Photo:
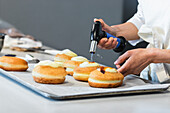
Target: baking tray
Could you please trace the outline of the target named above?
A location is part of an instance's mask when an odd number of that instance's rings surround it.
[[[45,97],[52,99],[62,100],[67,99],[88,98],[95,97],[120,95],[129,94],[140,94],[145,93],[162,92],[166,91],[169,88],[170,84],[153,84],[147,81],[143,80],[138,77],[134,75],[129,75],[125,77],[124,81],[122,86],[115,88],[93,88],[89,86],[87,82],[81,82],[76,80],[71,76],[67,75],[66,78],[65,82],[62,84],[50,85],[52,84],[41,84],[34,82],[33,78],[31,73],[34,66],[33,64],[29,64],[29,69],[25,72],[16,72],[8,71],[8,72],[1,69],[0,68],[0,73],[10,78],[40,94]]]

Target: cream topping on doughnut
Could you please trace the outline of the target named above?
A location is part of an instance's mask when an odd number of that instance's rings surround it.
[[[85,62],[89,61],[88,60],[88,59],[82,56],[79,56],[71,58],[72,61]]]
[[[10,67],[11,65],[7,63],[0,62],[1,67],[2,66],[5,66]]]
[[[66,68],[66,71],[71,71],[71,72],[75,69],[71,68]]]
[[[58,54],[64,54],[72,57],[76,57],[77,55],[77,54],[68,49],[66,49],[62,51]]]
[[[36,63],[35,67],[39,65],[44,66],[50,66],[55,68],[59,67],[63,67],[63,63],[57,62],[53,62],[49,60],[44,60],[46,61],[40,61],[37,65]]]
[[[98,83],[117,83],[121,82],[121,80],[117,80],[107,81],[101,80],[97,80],[90,78],[89,77],[88,81]]]
[[[105,67],[104,71],[107,72],[113,73],[117,73],[118,71],[114,68],[109,67]],[[101,68],[96,69],[99,71],[101,71]]]
[[[99,64],[95,62],[83,62],[83,63],[78,66],[81,67],[92,67],[99,66]]]
[[[115,68],[107,67],[105,70],[106,72],[117,73],[117,70]]]
[[[27,65],[21,65],[11,64],[0,62],[0,65],[4,67],[11,67],[18,68],[22,67],[23,68],[27,67]]]
[[[78,73],[74,73],[73,76],[78,76],[85,77],[89,77],[89,74],[84,74]]]
[[[39,77],[50,78],[63,79],[65,76],[62,75],[52,76],[40,74],[34,71],[32,71],[32,75],[36,77]]]
[[[62,59],[64,58],[54,57],[54,61],[57,62],[63,63],[64,62],[68,60]]]

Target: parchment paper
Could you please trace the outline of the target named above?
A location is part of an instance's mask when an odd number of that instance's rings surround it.
[[[25,72],[8,72],[1,69],[0,68],[0,73],[1,73],[7,76],[32,89],[38,92],[44,96],[51,98],[58,99],[66,99],[73,98],[88,97],[99,96],[116,94],[133,93],[137,92],[139,93],[146,92],[163,91],[167,89],[170,85],[170,84],[153,84],[144,82],[143,80],[133,75],[129,75],[124,78],[124,81],[122,86],[115,88],[93,88],[88,85],[88,82],[83,82],[75,80],[72,76],[67,75],[66,78],[65,82],[62,84],[51,85],[47,84],[41,84],[37,83],[33,80],[32,75],[31,73],[34,66],[33,64],[29,64],[29,69]]]

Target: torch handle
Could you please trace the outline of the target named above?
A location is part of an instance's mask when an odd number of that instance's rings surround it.
[[[106,32],[106,35],[108,39],[111,37],[116,38],[118,43],[116,47],[117,48],[120,46],[121,42],[121,40],[119,38],[112,35]]]

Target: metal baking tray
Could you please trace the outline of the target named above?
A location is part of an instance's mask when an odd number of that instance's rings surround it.
[[[33,64],[29,64],[29,69],[25,72],[14,72],[8,71],[8,72],[1,69],[0,68],[0,73],[10,78],[27,87],[47,98],[59,100],[83,98],[99,97],[120,95],[135,94],[151,93],[158,92],[164,92],[169,88],[170,84],[153,84],[147,81],[143,80],[138,77],[133,75],[129,75],[125,77],[124,81],[122,86],[115,88],[93,88],[89,86],[87,82],[81,82],[76,80],[71,76],[67,75],[66,78],[65,82],[62,84],[50,85],[52,84],[41,84],[34,82],[33,78],[31,73],[34,66]]]

